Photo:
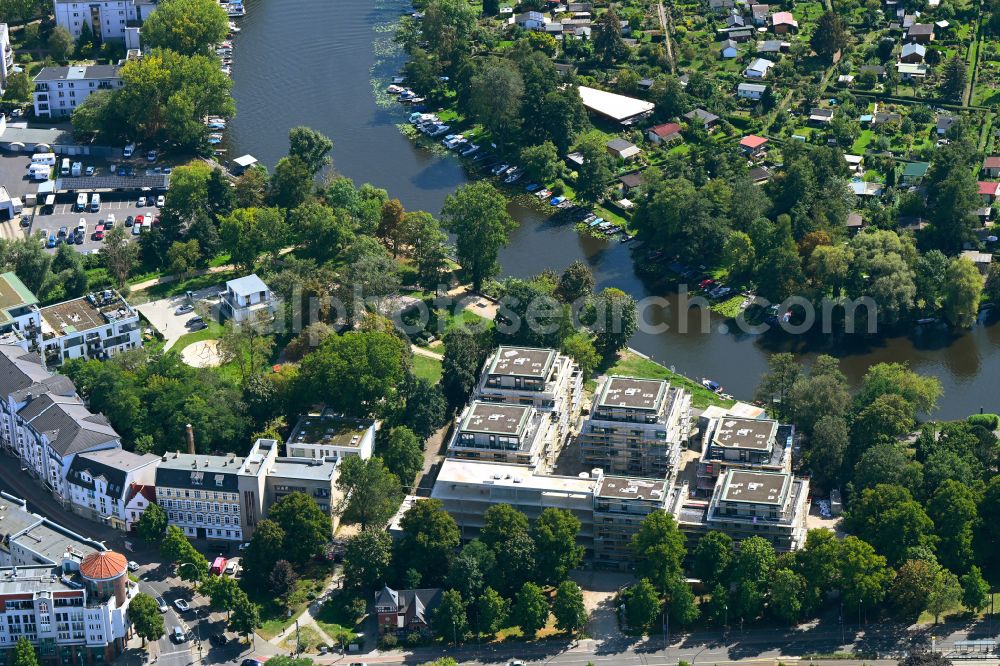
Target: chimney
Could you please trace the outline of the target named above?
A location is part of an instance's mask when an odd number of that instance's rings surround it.
[[[188,453],[192,455],[196,454],[194,438],[193,429],[192,424],[186,424],[186,434],[188,449]]]

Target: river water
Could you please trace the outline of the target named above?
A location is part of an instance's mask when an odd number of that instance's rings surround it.
[[[227,137],[231,158],[249,152],[271,168],[287,150],[287,129],[304,124],[327,134],[334,141],[334,169],[358,183],[370,182],[402,200],[407,209],[439,213],[445,196],[469,180],[458,159],[419,148],[400,133],[396,125],[404,120],[404,109],[379,99],[388,79],[400,69],[405,58],[391,45],[391,23],[403,12],[405,0],[246,0],[247,16],[241,20],[234,56],[234,96],[238,110]],[[504,274],[525,277],[549,268],[559,271],[577,259],[589,263],[600,287],[615,286],[640,298],[652,295],[666,296],[672,310],[650,309],[647,320],[670,325],[668,332],[636,334],[632,347],[693,378],[709,377],[721,383],[727,392],[741,398],[750,398],[772,351],[789,349],[810,358],[817,350],[805,341],[732,332],[719,320],[714,320],[705,333],[693,318],[688,333],[680,333],[675,297],[651,293],[635,273],[628,245],[580,237],[571,226],[555,224],[532,209],[513,203],[510,212],[521,224],[500,256]],[[864,343],[852,349],[837,349],[844,371],[854,385],[872,363],[904,360],[919,372],[939,377],[945,390],[937,416],[956,419],[981,408],[996,412],[1000,370],[1000,326],[978,326],[971,331],[954,337],[940,330]]]

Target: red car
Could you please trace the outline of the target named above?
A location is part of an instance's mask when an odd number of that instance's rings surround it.
[[[715,284],[714,280],[709,278],[704,280],[700,282],[698,286],[702,289],[706,289]]]
[[[144,216],[140,214],[135,217],[134,224],[141,227],[143,223],[144,219]]]
[[[97,225],[94,232],[94,239],[99,241],[104,239],[105,229],[105,225]]]

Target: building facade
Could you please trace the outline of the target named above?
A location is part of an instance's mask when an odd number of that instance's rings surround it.
[[[34,77],[35,89],[33,96],[35,116],[42,118],[63,118],[68,116],[93,93],[104,90],[112,90],[122,87],[118,65],[91,65],[89,66],[45,67]]]
[[[286,455],[290,457],[321,459],[333,458],[337,460],[350,456],[359,456],[363,459],[371,458],[374,445],[375,436],[381,425],[378,421],[345,418],[328,411],[301,416],[293,431],[285,444]]]
[[[251,320],[260,315],[271,317],[276,310],[277,304],[269,287],[255,274],[246,276],[226,282],[226,290],[219,293],[220,303],[220,318],[225,319],[231,319],[238,323]]]
[[[387,586],[375,594],[374,605],[376,611],[379,635],[383,635],[387,633],[400,634],[416,631],[429,631],[431,618],[441,600],[442,590],[438,588],[407,590],[395,590]]]
[[[40,335],[36,338],[35,345],[43,354],[48,365],[55,366],[74,358],[82,358],[103,360],[120,352],[141,347],[142,343],[138,312],[117,291],[104,290],[75,299],[40,308],[41,324]]]
[[[594,549],[593,560],[596,567],[612,569],[627,569],[633,560],[630,546],[633,535],[639,530],[644,519],[652,512],[665,510],[671,485],[665,480],[605,476],[600,475],[594,491],[592,524],[593,522]]]
[[[568,433],[579,414],[583,392],[583,373],[571,358],[552,349],[500,346],[486,361],[475,391],[476,400],[487,402],[533,406],[538,411],[553,414],[550,423],[556,428],[550,436],[560,442]]]
[[[116,529],[127,531],[131,523],[126,507],[127,501],[131,499],[130,492],[134,486],[152,485],[155,481],[155,470],[160,458],[152,454],[137,454],[116,448],[77,455],[71,464],[66,479],[71,507],[75,512],[92,520],[103,522]]]
[[[719,479],[727,469],[740,469],[791,473],[791,449],[794,432],[792,426],[781,426],[774,420],[731,416],[720,416],[708,420],[704,431],[702,456],[698,464],[696,475],[696,494],[707,495],[714,492]]]
[[[5,22],[0,25],[0,57],[0,88],[0,94],[6,91],[8,78],[14,71],[14,52],[11,46],[8,26]]]
[[[41,318],[36,297],[13,272],[0,273],[0,343],[5,344],[18,345],[27,350],[41,329]]]
[[[550,452],[554,430],[551,425],[554,418],[551,412],[543,413],[528,405],[516,405],[474,401],[465,408],[458,419],[458,426],[448,448],[448,457],[518,465],[536,468]]]
[[[690,417],[690,394],[664,381],[610,375],[597,388],[591,412],[582,424],[577,438],[584,464],[589,467],[601,468],[607,474],[627,475],[654,478],[669,478],[675,473],[682,445],[689,437]]]
[[[114,41],[122,41],[126,48],[139,48],[139,26],[156,7],[156,0],[99,0],[84,2],[73,0],[54,0],[54,12],[56,24],[68,30],[75,38],[79,38],[86,25],[99,42]]]

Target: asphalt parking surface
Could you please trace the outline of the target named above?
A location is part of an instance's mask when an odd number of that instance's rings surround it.
[[[87,221],[88,233],[83,244],[71,246],[77,251],[83,253],[90,253],[104,245],[102,241],[93,240],[93,232],[97,225],[107,219],[108,215],[113,213],[116,219],[115,225],[123,225],[128,216],[149,215],[159,216],[160,209],[149,205],[141,208],[137,206],[137,199],[119,194],[112,193],[107,195],[102,194],[102,204],[100,212],[94,213],[87,211],[81,213],[75,210],[75,200],[71,202],[69,196],[63,195],[58,199],[52,214],[36,213],[30,231],[32,235],[45,229],[50,234],[55,234],[61,226],[65,226],[71,230],[76,228],[81,218]],[[132,234],[132,230],[127,227],[128,239],[134,239],[139,237]],[[56,252],[55,247],[48,252]]]
[[[165,349],[170,349],[180,337],[192,331],[185,325],[188,321],[198,315],[198,310],[180,315],[173,314],[178,306],[188,302],[185,295],[177,295],[141,304],[136,306],[145,319],[150,323],[165,340]],[[210,312],[214,315],[218,300],[218,293],[224,288],[220,285],[202,289],[192,293],[196,302],[203,302],[208,305]]]

